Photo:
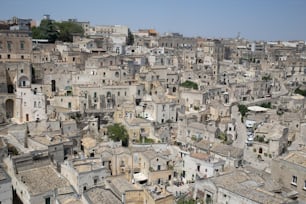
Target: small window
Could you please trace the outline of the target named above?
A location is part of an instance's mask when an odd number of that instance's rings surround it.
[[[50,197],[46,197],[48,198],[45,198],[45,204],[51,204],[51,200]]]
[[[9,55],[8,53],[7,58],[10,59],[10,54]]]
[[[23,73],[23,69],[21,69],[20,72]]]
[[[24,41],[21,41],[20,44],[20,49],[23,50],[24,50],[25,46],[24,45]]]
[[[9,41],[7,43],[7,48],[10,52],[12,48],[12,43],[13,42]]]
[[[293,175],[292,177],[292,181],[291,184],[296,186],[297,184],[297,176]]]

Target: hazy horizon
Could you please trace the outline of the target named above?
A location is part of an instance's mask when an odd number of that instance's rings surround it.
[[[91,25],[126,25],[133,30],[151,28],[155,29],[161,34],[168,32],[177,32],[190,37],[223,38],[235,38],[239,32],[241,37],[250,40],[256,40],[275,41],[282,40],[286,41],[293,40],[306,40],[306,29],[305,25],[306,15],[306,1],[302,0],[258,0],[254,1],[248,0],[194,0],[190,1],[178,0],[160,0],[150,1],[142,0],[122,1],[118,0],[106,1],[101,0],[83,1],[63,1],[55,0],[51,2],[36,0],[4,0],[1,5],[0,20],[7,20],[14,16],[21,18],[31,18],[38,22],[42,19],[44,14],[49,14],[51,18],[58,21],[72,18],[76,18],[80,21],[90,21]]]

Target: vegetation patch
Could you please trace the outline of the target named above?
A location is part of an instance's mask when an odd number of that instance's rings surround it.
[[[122,145],[126,147],[128,146],[128,142],[129,138],[128,133],[126,129],[122,124],[116,123],[107,127],[108,135],[109,138],[115,141],[122,141]]]
[[[194,82],[187,80],[186,81],[180,84],[180,86],[187,88],[191,88],[195,90],[198,90],[198,84]]]
[[[260,106],[262,107],[271,109],[272,107],[271,102],[266,102],[268,103],[262,103]]]
[[[296,89],[295,89],[294,93],[301,95],[305,97],[306,97],[306,90],[303,90],[299,88],[298,88]]]
[[[32,30],[32,38],[35,39],[48,39],[49,42],[53,43],[57,40],[65,42],[72,42],[73,40],[73,36],[74,34],[83,35],[84,33],[82,26],[74,22],[57,22],[53,20],[49,20],[45,19],[44,20],[43,19],[38,27],[33,27]]]

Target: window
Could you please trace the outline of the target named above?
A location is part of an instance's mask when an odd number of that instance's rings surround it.
[[[98,179],[96,178],[94,178],[94,185],[97,185]]]
[[[306,180],[304,180],[304,185],[303,190],[306,190]]]
[[[56,81],[55,80],[51,80],[51,88],[52,92],[55,92],[56,90]]]
[[[120,92],[119,93],[118,91],[117,96],[120,96]]]
[[[25,56],[21,55],[21,59],[24,59],[24,57]]]
[[[0,41],[0,49],[4,48],[3,47],[2,41]]]
[[[23,50],[24,50],[24,41],[20,41],[20,49]]]
[[[45,204],[51,204],[51,200],[50,197],[46,197],[48,198],[45,198]]]
[[[7,57],[7,59],[10,59],[10,54],[8,54]]]
[[[11,51],[12,47],[12,42],[10,41],[7,42],[7,47],[8,51]]]
[[[297,184],[297,176],[292,176],[292,180],[291,184],[296,186]]]
[[[23,73],[23,69],[21,69],[20,72]]]

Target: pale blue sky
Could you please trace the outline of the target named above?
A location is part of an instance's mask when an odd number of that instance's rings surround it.
[[[236,37],[239,31],[242,37],[252,40],[306,40],[306,0],[86,0],[52,0],[48,1],[42,0],[1,0],[0,9],[0,19],[8,19],[14,16],[25,18],[31,18],[38,21],[42,18],[44,14],[50,14],[52,19],[59,20],[65,20],[69,18],[76,18],[80,21],[90,21],[92,25],[100,25],[119,24],[129,26],[132,30],[136,30],[140,28],[155,28],[159,33],[170,32],[178,32],[187,36],[218,37]]]

